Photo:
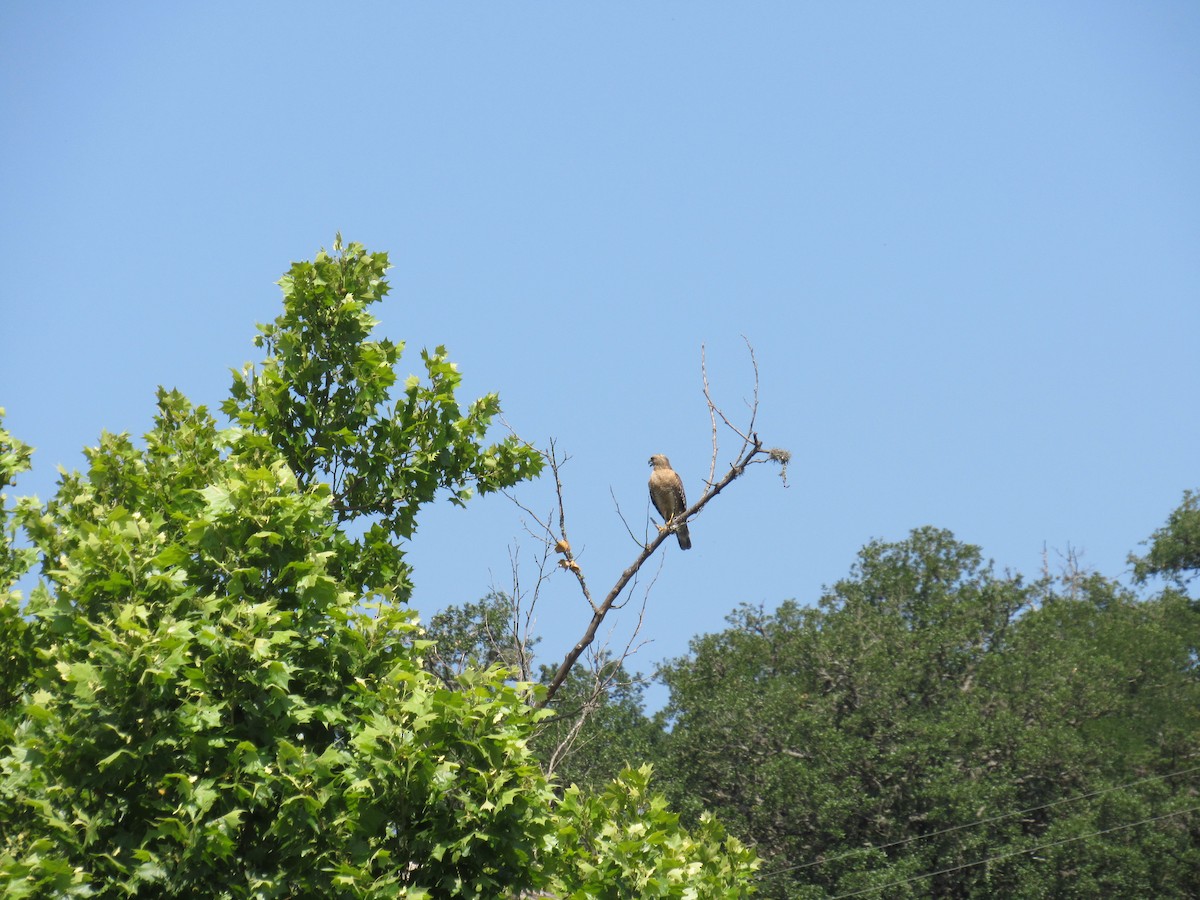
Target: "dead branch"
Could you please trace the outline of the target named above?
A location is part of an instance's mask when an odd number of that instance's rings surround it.
[[[686,523],[696,516],[717,496],[745,472],[750,465],[771,461],[786,466],[791,454],[777,448],[765,448],[755,429],[759,400],[759,371],[753,348],[747,339],[754,379],[753,398],[749,403],[749,424],[739,429],[713,400],[709,384],[704,346],[701,350],[701,370],[703,390],[713,431],[713,453],[707,487],[700,499],[684,512],[674,526]],[[644,545],[631,564],[622,572],[601,602],[597,604],[588,590],[581,569],[571,556],[566,536],[565,517],[561,479],[552,444],[548,459],[554,476],[560,511],[560,531],[567,558],[559,564],[574,572],[593,613],[584,633],[567,653],[557,669],[538,705],[543,707],[550,703],[580,657],[594,641],[598,630],[611,610],[620,607],[618,601],[624,591],[634,583],[642,567],[675,528],[661,529],[649,543]],[[737,456],[720,480],[716,480],[716,469],[719,452],[719,437],[718,420],[742,440]],[[555,535],[547,529],[550,539]]]
[[[626,587],[666,538],[674,534],[671,529],[663,529],[642,550],[634,560],[620,575],[601,603],[597,606],[591,620],[580,639],[568,652],[547,688],[546,694],[538,705],[543,706],[550,702],[580,656],[593,641],[599,627]],[[685,523],[691,520],[718,495],[744,473],[750,464],[768,461],[759,457],[768,455],[759,438],[751,432],[747,448],[731,466],[722,479],[708,488],[697,502],[687,509],[679,521]]]
[[[645,610],[644,600],[637,627],[621,653],[615,656],[608,653],[607,647],[589,648],[587,655],[593,678],[586,694],[567,707],[558,707],[547,723],[570,721],[569,728],[549,755],[546,770],[547,774],[552,774],[563,760],[581,746],[584,725],[591,716],[602,709],[610,692],[619,684],[627,687],[637,682],[637,678],[619,682],[618,677],[623,670],[624,661],[642,646],[633,647],[633,642],[641,626]]]
[[[519,549],[510,549],[510,566],[513,590],[510,595],[511,602],[507,636],[513,648],[520,680],[528,683],[532,678],[532,643],[530,637],[534,625],[537,604],[542,588],[550,576],[549,551],[544,549],[537,563],[537,575],[531,592],[526,593],[522,588],[520,576]]]

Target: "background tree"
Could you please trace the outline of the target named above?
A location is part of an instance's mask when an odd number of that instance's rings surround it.
[[[1144,602],[1102,577],[1087,578],[1064,598],[1048,583],[1029,585],[984,566],[979,551],[941,530],[919,529],[903,542],[868,544],[851,574],[809,610],[787,602],[773,613],[744,606],[731,617],[728,631],[695,639],[691,653],[662,669],[671,693],[662,775],[685,814],[710,809],[765,857],[760,886],[766,896],[1189,896],[1200,859],[1194,792],[1200,770],[1200,686],[1196,679],[1197,614],[1176,594]]]
[[[459,376],[442,351],[424,355],[430,383],[409,379],[399,402],[389,400],[398,348],[366,339],[374,323],[364,308],[384,296],[386,257],[338,242],[335,253],[294,265],[284,280],[284,313],[259,336],[270,353],[260,367],[236,374],[226,430],[176,391],[160,390],[154,426],[139,447],[125,435],[106,434],[86,453],[87,471],[65,474],[48,503],[20,499],[14,513],[32,549],[16,551],[8,529],[2,549],[5,655],[16,663],[0,672],[0,728],[7,739],[0,751],[0,888],[6,896],[502,897],[536,889],[571,895],[619,850],[633,879],[654,877],[666,896],[685,896],[690,872],[717,897],[740,893],[753,856],[708,824],[693,838],[663,815],[638,852],[600,841],[631,824],[628,810],[647,800],[643,785],[626,780],[595,799],[559,800],[527,745],[542,714],[501,668],[464,668],[449,689],[423,663],[428,644],[400,601],[408,596],[409,574],[401,552],[421,506],[446,487],[453,501],[516,482],[537,471],[537,457],[514,439],[487,445],[483,436],[499,405],[492,394],[462,410],[453,395]],[[26,464],[29,452],[6,435],[0,436],[0,475],[5,483]],[[42,579],[20,610],[12,583],[36,557]]]
[[[424,630],[429,646],[426,655],[426,664],[447,686],[452,687],[457,683],[458,676],[468,669],[500,665],[520,676],[528,671],[533,648],[539,640],[535,635],[525,639],[515,631],[513,615],[513,600],[503,592],[493,591],[478,601],[459,606],[452,605],[431,616]]]
[[[1143,557],[1131,556],[1136,580],[1143,583],[1152,576],[1160,575],[1170,578],[1180,589],[1200,571],[1200,492],[1185,491],[1181,505],[1171,513],[1166,524],[1152,535],[1149,541],[1149,552]]]

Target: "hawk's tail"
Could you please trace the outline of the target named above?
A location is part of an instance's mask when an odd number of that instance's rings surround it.
[[[679,545],[682,550],[688,550],[692,547],[688,526],[684,524],[677,527],[676,533]]]

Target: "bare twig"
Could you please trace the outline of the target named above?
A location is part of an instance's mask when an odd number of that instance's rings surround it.
[[[701,371],[703,392],[708,410],[711,424],[711,438],[712,450],[709,475],[705,483],[710,485],[714,483],[719,452],[719,433],[717,423],[716,406],[712,399],[707,375],[706,356],[706,350],[705,345],[701,344]]]
[[[614,506],[621,521],[634,544],[641,547],[645,544],[644,539],[639,539],[634,533],[621,511],[619,503],[613,490],[610,485],[610,495],[613,500]]]
[[[544,550],[537,562],[537,576],[526,603],[526,595],[521,586],[519,559],[519,548],[510,549],[510,564],[513,590],[510,595],[511,607],[508,629],[517,663],[519,678],[528,683],[532,678],[532,653],[530,636],[533,630],[537,604],[541,590],[552,570],[549,565],[549,553]]]
[[[547,457],[554,479],[559,511],[559,541],[555,544],[562,547],[560,551],[565,558],[559,564],[566,570],[573,573],[577,579],[582,593],[594,613],[596,605],[589,590],[581,567],[575,559],[569,542],[566,521],[564,494],[561,477],[561,466],[569,457],[564,457],[560,462],[557,458],[554,441],[552,439]]]

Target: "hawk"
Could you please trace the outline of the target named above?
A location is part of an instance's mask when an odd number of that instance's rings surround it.
[[[672,469],[666,456],[657,454],[650,457],[649,463],[653,468],[649,481],[649,493],[654,506],[664,521],[667,528],[674,528],[681,550],[691,549],[690,535],[686,524],[671,525],[674,519],[683,514],[687,507],[683,485],[680,476]]]

